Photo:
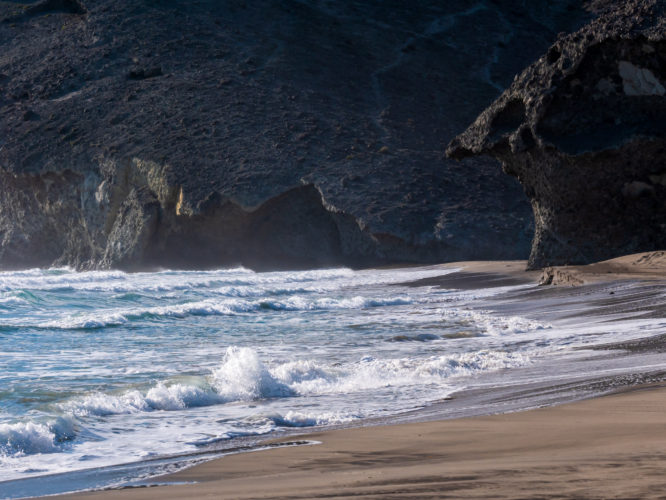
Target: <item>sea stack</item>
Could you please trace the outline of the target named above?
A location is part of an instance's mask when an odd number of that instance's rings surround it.
[[[588,263],[625,254],[666,248],[666,31],[665,2],[634,0],[617,4],[575,33],[563,36],[537,61],[516,77],[512,85],[463,133],[451,142],[447,151],[448,156],[457,159],[488,154],[501,161],[505,172],[518,178],[531,201],[535,220],[535,233],[529,263],[531,269],[552,265]]]

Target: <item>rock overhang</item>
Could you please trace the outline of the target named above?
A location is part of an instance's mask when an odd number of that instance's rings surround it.
[[[561,37],[539,60],[516,77],[512,85],[464,132],[448,144],[447,155],[457,159],[487,154],[500,160],[506,172],[518,178],[532,203],[536,226],[529,266],[534,267],[572,263],[584,263],[633,252],[657,249],[666,245],[666,193],[661,182],[662,171],[666,171],[666,102],[664,88],[666,81],[666,39],[664,3],[659,1],[631,1],[609,10],[576,33]]]

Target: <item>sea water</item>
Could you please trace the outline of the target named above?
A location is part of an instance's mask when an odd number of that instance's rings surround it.
[[[0,273],[0,499],[5,481],[148,460],[171,455],[194,453],[213,444],[250,436],[272,436],[286,429],[361,423],[377,417],[386,419],[441,402],[455,392],[471,386],[482,377],[506,384],[512,373],[542,373],[540,367],[575,354],[578,347],[665,332],[664,318],[592,323],[581,333],[579,321],[555,323],[518,315],[505,315],[478,307],[492,297],[533,287],[529,285],[465,291],[443,289],[433,286],[408,286],[404,283],[439,276],[455,270],[433,267],[355,271],[347,269],[258,273],[243,268],[200,272],[165,271],[152,273],[86,272],[58,269]],[[92,478],[85,487],[96,487]]]

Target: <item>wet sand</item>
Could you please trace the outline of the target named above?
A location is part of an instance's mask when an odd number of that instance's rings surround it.
[[[156,478],[155,482],[190,483],[79,494],[70,498],[123,499],[248,498],[337,498],[357,496],[374,498],[665,498],[666,487],[666,386],[652,386],[610,396],[543,409],[500,415],[443,421],[350,429],[311,434],[307,438],[323,443],[318,445],[274,449],[224,457],[163,478]]]
[[[541,271],[525,271],[526,261],[469,261],[443,265],[442,269],[460,269],[455,272],[435,277],[422,279],[404,284],[408,286],[435,286],[446,289],[472,290],[482,288],[489,288],[511,286],[527,284],[537,284],[541,275]]]

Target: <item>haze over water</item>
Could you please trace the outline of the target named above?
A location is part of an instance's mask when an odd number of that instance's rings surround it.
[[[408,287],[405,282],[451,273],[437,266],[405,269],[354,271],[346,269],[294,272],[257,273],[244,269],[197,272],[166,271],[157,273],[83,272],[61,269],[0,273],[0,481],[131,462],[180,453],[192,453],[210,445],[244,436],[265,435],[296,427],[357,423],[373,417],[389,418],[441,402],[451,394],[484,381],[506,386],[527,369],[541,370],[540,376],[548,378],[551,368],[581,356],[575,348],[661,333],[665,325],[663,319],[636,319],[581,327],[480,310],[477,304],[501,293],[525,289],[532,285],[468,291],[445,290],[430,286]]]

